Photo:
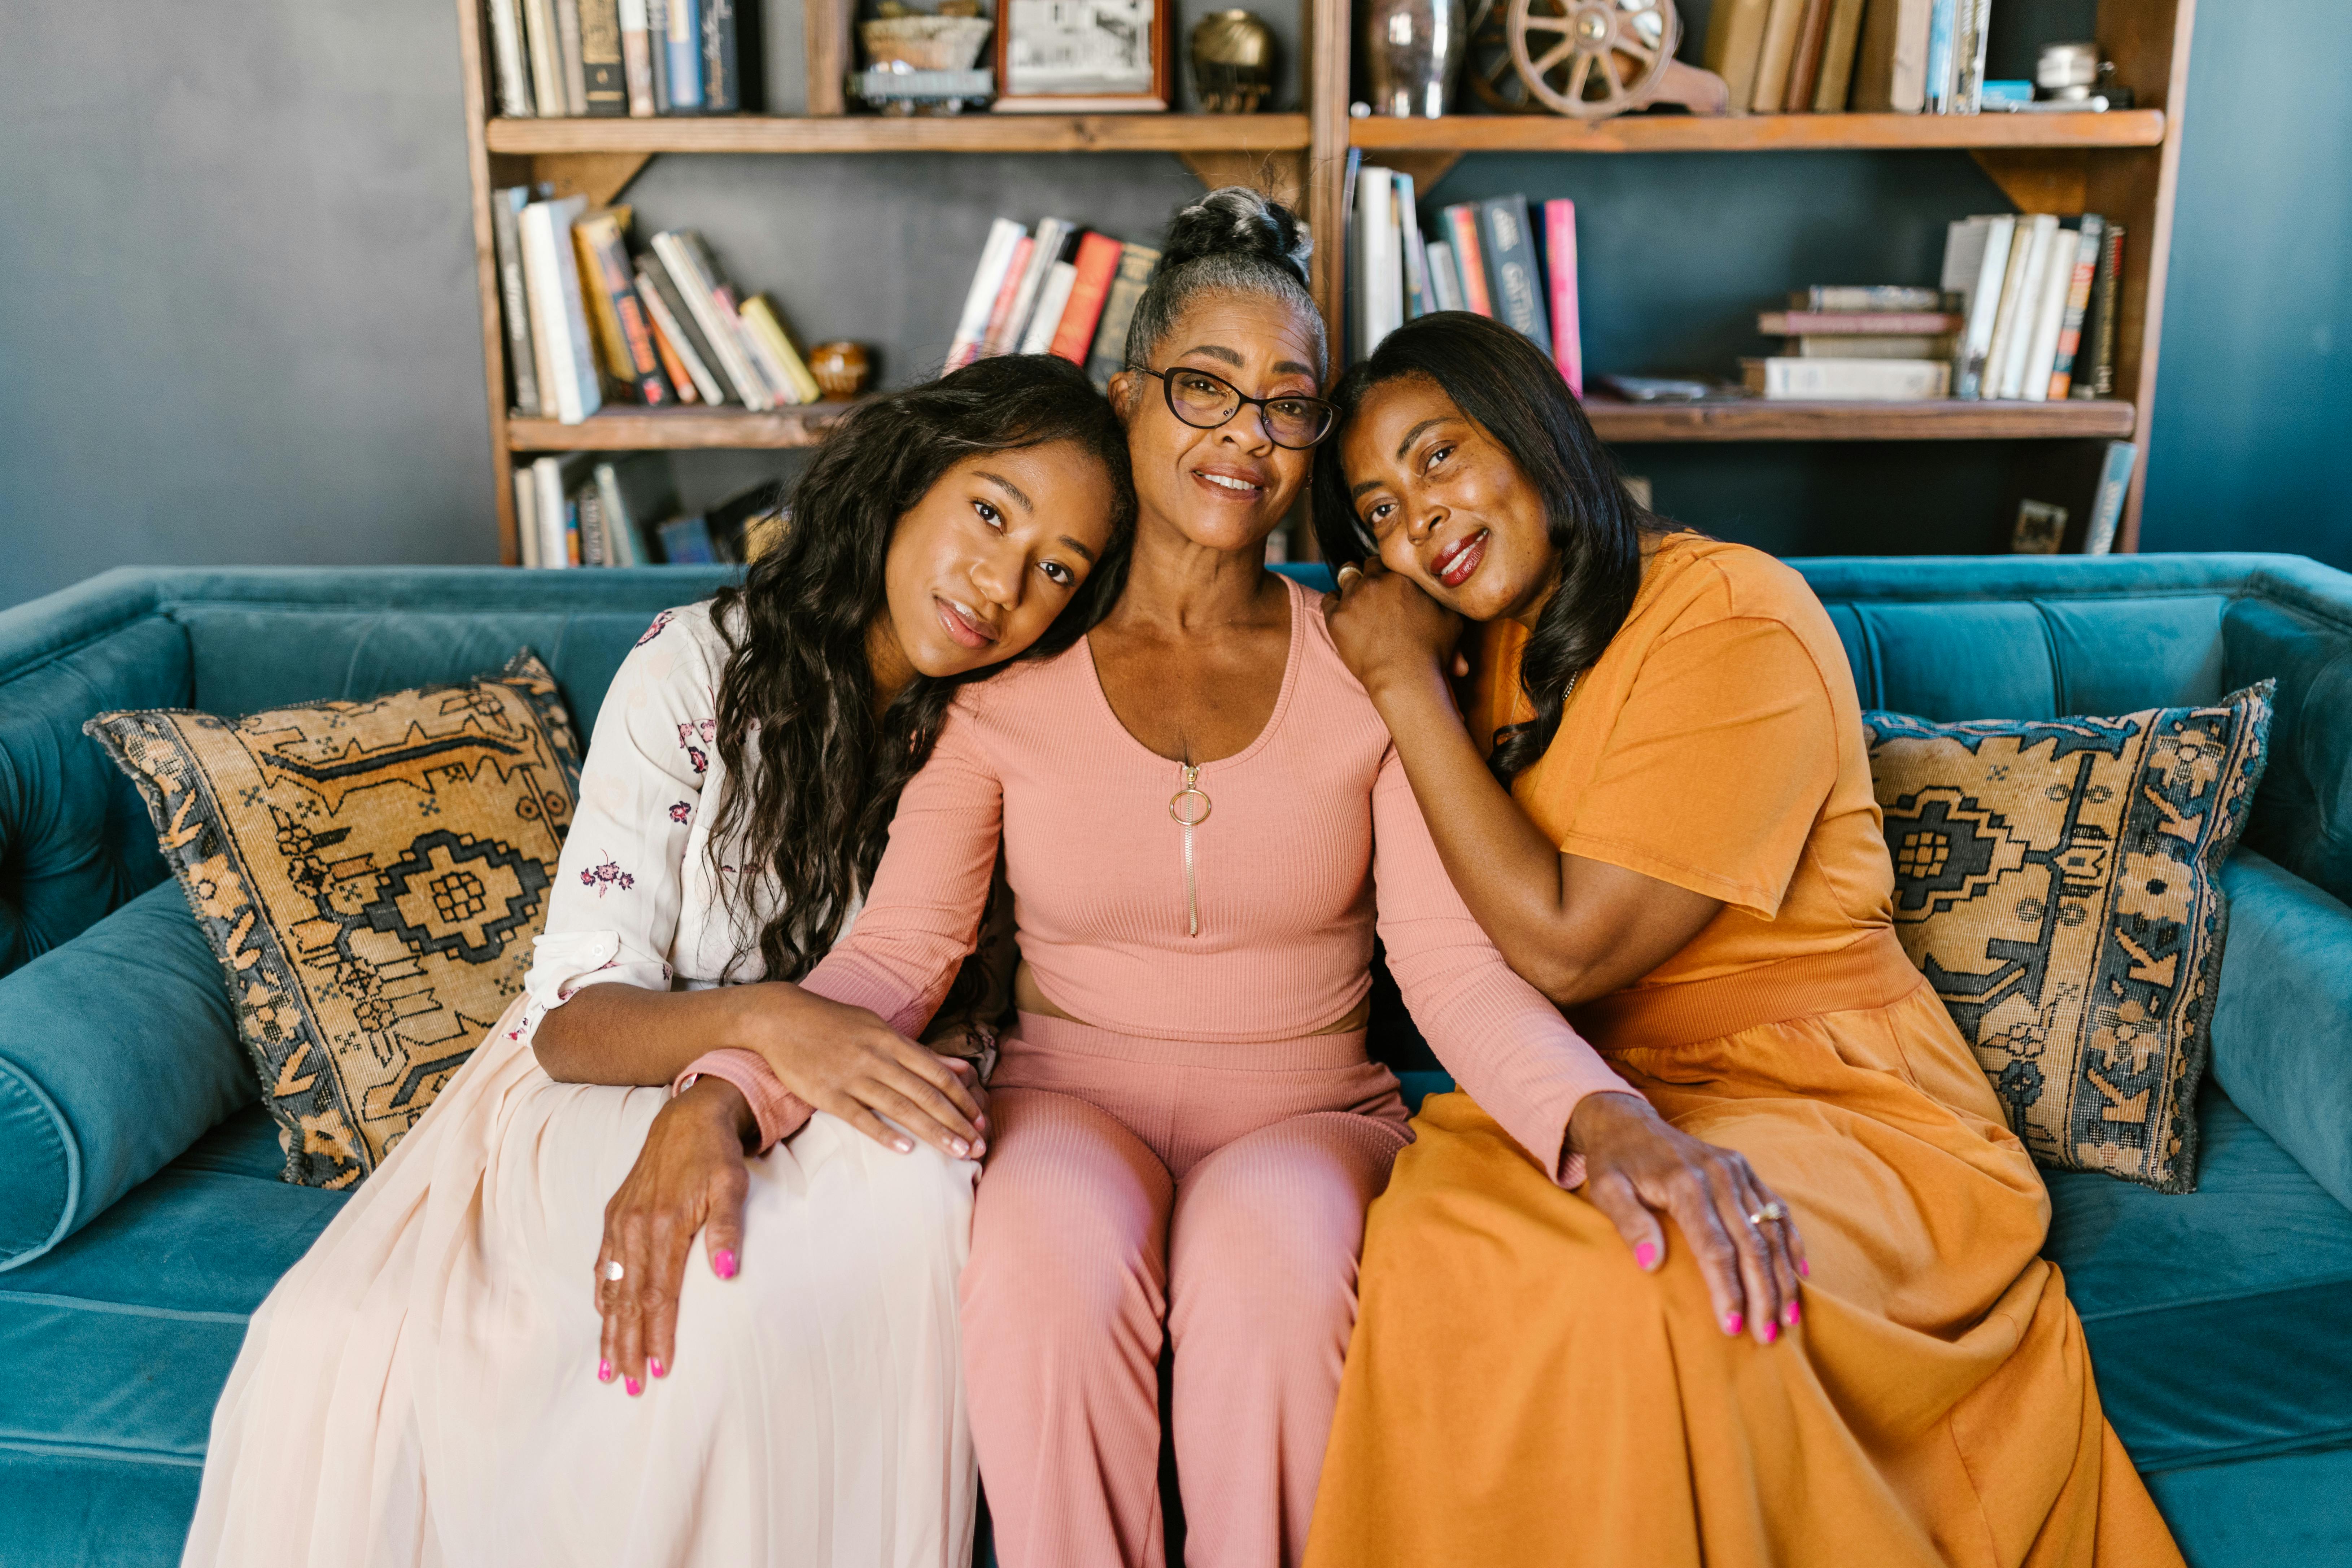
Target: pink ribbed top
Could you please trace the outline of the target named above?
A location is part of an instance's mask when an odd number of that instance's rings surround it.
[[[1584,1094],[1626,1087],[1541,994],[1509,969],[1451,887],[1379,714],[1333,648],[1318,597],[1288,580],[1293,628],[1282,689],[1269,723],[1247,749],[1199,769],[1210,813],[1193,830],[1189,895],[1183,828],[1170,812],[1183,770],[1141,745],[1119,722],[1100,687],[1088,644],[967,689],[953,704],[929,763],[905,788],[884,858],[856,927],[803,983],[813,993],[870,1009],[909,1036],[925,1026],[973,944],[1002,837],[1022,952],[1045,995],[1075,1019],[1126,1034],[1208,1045],[1283,1040],[1313,1033],[1345,1016],[1367,995],[1375,924],[1405,1000],[1441,1062],[1541,1164],[1572,1185],[1581,1173],[1559,1167],[1569,1114]]]

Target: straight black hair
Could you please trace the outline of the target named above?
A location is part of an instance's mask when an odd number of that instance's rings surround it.
[[[1391,332],[1368,359],[1350,367],[1329,396],[1341,412],[1333,435],[1316,449],[1313,518],[1324,557],[1333,567],[1364,560],[1371,545],[1356,515],[1339,455],[1345,429],[1373,386],[1416,375],[1434,383],[1464,414],[1496,440],[1540,499],[1559,574],[1521,658],[1520,682],[1537,718],[1497,732],[1488,766],[1507,784],[1542,756],[1556,733],[1571,680],[1598,659],[1628,615],[1642,579],[1641,533],[1669,526],[1632,500],[1616,465],[1556,367],[1532,342],[1497,321],[1465,311],[1425,315]]]

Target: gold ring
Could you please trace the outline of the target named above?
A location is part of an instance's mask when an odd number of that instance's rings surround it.
[[[1758,1211],[1746,1216],[1748,1224],[1754,1227],[1760,1227],[1765,1223],[1785,1221],[1789,1216],[1789,1212],[1783,1205],[1777,1201],[1769,1202]]]

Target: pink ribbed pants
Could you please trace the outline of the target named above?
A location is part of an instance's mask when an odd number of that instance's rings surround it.
[[[1392,1075],[1364,1058],[1361,1032],[1275,1043],[1167,1043],[1024,1013],[992,1078],[992,1146],[975,1203],[971,1254],[960,1284],[969,1409],[1000,1561],[1007,1568],[1161,1568],[1159,1364],[1164,1341],[1173,1342],[1172,1436],[1192,1568],[1274,1568],[1301,1560],[1352,1321],[1364,1214],[1410,1134]]]

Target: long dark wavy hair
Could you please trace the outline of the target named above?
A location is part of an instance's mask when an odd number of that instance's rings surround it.
[[[1355,514],[1340,460],[1339,436],[1373,386],[1412,375],[1429,379],[1507,453],[1540,500],[1559,567],[1557,583],[1523,651],[1519,683],[1537,711],[1534,721],[1498,731],[1488,765],[1506,784],[1540,758],[1556,734],[1572,679],[1597,660],[1629,613],[1642,579],[1642,532],[1673,528],[1631,499],[1614,461],[1552,362],[1528,340],[1497,321],[1466,311],[1425,315],[1390,333],[1368,359],[1350,367],[1330,395],[1341,412],[1338,428],[1316,451],[1313,513],[1322,553],[1331,565],[1362,561],[1371,549]]]
[[[1121,591],[1135,510],[1125,434],[1111,408],[1076,364],[1049,355],[996,357],[860,406],[827,439],[791,492],[791,522],[781,542],[714,601],[714,620],[730,647],[719,687],[715,742],[729,774],[709,837],[715,869],[721,845],[740,847],[741,874],[717,878],[740,929],[751,921],[751,885],[764,869],[780,896],[756,942],[769,979],[801,979],[830,948],[879,861],[902,788],[928,758],[955,689],[1000,666],[942,680],[919,676],[877,717],[867,631],[887,605],[885,563],[897,524],[955,464],[971,456],[1071,441],[1106,467],[1117,502],[1109,547],[1044,637],[1021,657],[1036,659],[1066,649],[1101,617]]]

